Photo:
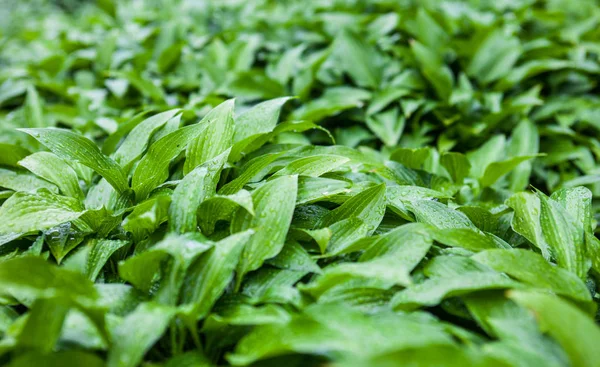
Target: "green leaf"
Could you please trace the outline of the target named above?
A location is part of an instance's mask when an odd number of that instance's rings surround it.
[[[182,293],[182,306],[183,312],[191,317],[193,322],[206,316],[214,304],[224,291],[233,278],[234,272],[240,258],[243,248],[254,233],[252,229],[229,236],[213,245],[214,246],[196,260],[191,266],[184,282]]]
[[[542,232],[555,258],[558,265],[574,273],[581,278],[585,279],[589,265],[586,260],[585,253],[584,232],[578,229],[575,223],[566,210],[557,202],[541,193],[537,193],[541,203],[540,220]]]
[[[59,351],[46,354],[31,352],[23,354],[14,359],[8,366],[13,367],[20,367],[39,366],[43,365],[49,367],[60,367],[64,366],[83,367],[100,367],[104,366],[104,361],[95,354],[76,350],[71,350],[67,351]]]
[[[0,218],[2,218],[0,225],[0,233],[4,234],[17,233],[25,233],[34,232],[50,228],[63,223],[73,221],[83,215],[85,211],[80,202],[73,198],[56,195],[46,191],[40,190],[36,194],[32,194],[21,192],[16,193],[6,200],[0,208]]]
[[[530,251],[519,249],[514,249],[510,250],[487,250],[477,254],[472,258],[500,272],[505,273],[514,278],[520,281],[528,283],[533,287],[544,288],[550,290],[554,293],[572,298],[581,301],[591,301],[591,296],[585,284],[572,273],[556,266],[551,265],[539,255]]]
[[[520,156],[534,155],[539,153],[539,133],[536,125],[529,120],[523,119],[514,130],[508,145],[508,154],[513,157]],[[532,170],[532,163],[529,161],[524,161],[514,168],[510,174],[510,186],[511,190],[516,191],[524,190],[527,187]]]
[[[242,278],[247,272],[258,269],[265,260],[275,256],[281,251],[292,217],[297,195],[297,176],[283,176],[266,183],[252,193],[252,198],[254,203],[255,215],[252,215],[245,210],[238,210],[232,219],[231,228],[233,233],[253,228],[255,232],[243,250],[242,258],[238,265],[236,283],[238,288]]]
[[[27,126],[37,128],[48,126],[45,121],[43,109],[41,99],[35,87],[31,86],[28,86],[25,104],[25,115],[28,123]]]
[[[539,248],[543,256],[548,260],[550,259],[550,247],[544,238],[540,221],[541,206],[539,197],[530,193],[523,192],[512,195],[505,203],[514,210],[514,215],[511,221],[511,226],[514,231],[520,234],[528,240],[534,245]]]
[[[368,230],[371,234],[374,231],[381,221],[385,212],[385,197],[386,187],[383,183],[365,190],[350,198],[339,207],[325,215],[317,224],[317,228],[328,227],[337,222],[351,218],[356,218],[362,220],[368,226]]]
[[[559,343],[568,355],[573,366],[593,366],[600,358],[600,353],[594,341],[600,339],[600,328],[585,314],[565,301],[547,294],[522,291],[511,291],[508,296],[519,304],[533,311],[542,331],[547,333]]]
[[[337,356],[367,357],[377,355],[387,351],[431,345],[450,344],[452,339],[438,325],[420,322],[403,315],[397,315],[388,312],[375,316],[369,316],[341,305],[314,305],[304,310],[303,314],[293,316],[286,324],[276,324],[259,326],[246,336],[237,344],[234,353],[228,355],[227,360],[234,365],[248,365],[259,360],[292,353]]]
[[[19,162],[19,165],[27,169],[38,176],[56,185],[64,195],[72,197],[81,200],[85,197],[81,189],[77,175],[68,163],[54,154],[47,152],[37,152],[26,157]]]
[[[507,174],[523,162],[527,161],[536,157],[536,155],[532,155],[530,156],[520,156],[511,158],[506,160],[495,162],[490,163],[486,168],[484,173],[481,179],[481,183],[482,187],[487,187],[492,185],[502,177]]]
[[[197,215],[198,223],[203,233],[209,235],[213,233],[217,222],[221,220],[230,221],[235,213],[240,207],[247,211],[250,215],[254,215],[254,206],[250,192],[245,190],[241,190],[231,195],[216,195],[204,201],[198,208]]]
[[[440,163],[448,172],[450,176],[455,183],[461,184],[464,180],[469,174],[471,167],[470,163],[466,156],[460,153],[449,152],[443,154],[440,158]]]
[[[467,73],[478,80],[484,85],[497,80],[507,75],[512,69],[522,52],[518,38],[506,34],[506,31],[498,29],[491,32],[476,49],[470,62],[467,68]]]
[[[194,124],[179,129],[161,138],[150,146],[147,152],[137,166],[133,174],[132,181],[132,187],[135,192],[138,201],[146,198],[151,191],[166,180],[169,175],[168,169],[171,162],[193,141],[207,128],[207,124]]]
[[[210,111],[199,123],[207,127],[188,145],[186,153],[186,160],[184,166],[184,173],[186,174],[198,166],[220,155],[233,145],[234,123],[233,116],[234,100],[232,99],[222,103]]]
[[[30,308],[27,319],[22,329],[17,338],[17,344],[19,348],[34,350],[44,353],[48,353],[53,350],[58,339],[69,308],[68,302],[54,298],[55,299],[37,299]]]
[[[216,189],[222,168],[226,162],[229,151],[227,151],[195,168],[185,176],[173,191],[171,204],[169,208],[169,224],[171,230],[180,233],[195,231],[197,227],[197,212],[198,208],[202,202],[216,194]]]
[[[59,157],[69,162],[74,161],[92,169],[103,177],[120,193],[125,192],[129,186],[126,176],[118,164],[108,157],[103,154],[94,142],[80,135],[68,130],[62,129],[39,128],[37,129],[19,129],[32,136],[48,148]]]
[[[345,157],[332,155],[315,155],[295,160],[280,170],[275,173],[275,176],[288,175],[296,175],[317,177],[329,172],[334,171],[341,166],[350,161],[350,159]]]
[[[418,62],[418,65],[426,79],[430,82],[439,98],[445,101],[450,97],[454,83],[454,78],[451,70],[443,62],[440,56],[434,51],[422,44],[416,41],[412,41],[410,44],[412,53]]]
[[[561,204],[566,210],[569,216],[573,219],[576,226],[581,230],[588,232],[593,232],[593,224],[592,205],[593,195],[591,191],[584,187],[575,187],[573,188],[564,188],[552,193],[551,198]]]
[[[133,128],[113,155],[114,160],[123,167],[128,167],[137,159],[141,156],[146,149],[150,139],[154,133],[162,127],[180,111],[179,109],[173,109],[152,116],[142,121]]]
[[[499,242],[490,235],[470,228],[444,228],[433,231],[432,236],[438,242],[448,246],[463,248],[475,252],[489,249],[502,248],[510,248],[510,246],[502,241]]]
[[[16,191],[35,193],[38,189],[44,189],[56,193],[58,192],[57,187],[53,184],[45,180],[25,172],[17,172],[0,168],[0,187]]]
[[[55,297],[62,297],[79,301],[86,303],[93,301],[97,298],[97,293],[90,281],[80,274],[66,270],[50,264],[40,257],[25,256],[4,261],[0,263],[0,295],[5,296],[10,296],[20,299],[27,299],[31,300],[35,299]],[[30,269],[26,273],[22,269]]]
[[[115,252],[129,243],[128,241],[120,240],[97,239],[93,239],[88,242],[88,246],[91,248],[86,262],[85,273],[90,280],[95,281],[102,269],[110,258]]]
[[[477,231],[477,229],[474,224],[470,221],[466,215],[461,212],[454,210],[439,202],[430,200],[416,200],[412,205],[412,210],[418,222],[426,223],[439,229],[454,229],[465,228]]]
[[[174,308],[153,303],[143,303],[132,312],[125,317],[113,330],[113,339],[114,345],[109,351],[106,365],[109,367],[133,367],[139,365],[144,355],[160,337],[168,325],[175,312]]]
[[[350,75],[357,85],[365,87],[377,88],[380,82],[380,68],[377,50],[367,44],[355,34],[345,29],[343,29],[335,39],[332,45],[333,51],[332,56],[341,69]]]
[[[399,115],[399,109],[395,108],[367,117],[366,122],[367,126],[383,141],[385,145],[392,147],[397,145],[401,137],[404,130],[406,121],[403,115]]]
[[[491,272],[481,272],[469,271],[461,274],[453,274],[452,277],[434,277],[426,280],[420,284],[416,284],[396,294],[391,302],[392,307],[397,310],[404,310],[409,311],[424,306],[434,306],[440,303],[445,298],[463,295],[478,291],[496,289],[519,288],[520,284],[499,273]]]
[[[232,147],[231,160],[235,161],[239,160],[244,149],[254,140],[264,134],[271,132],[275,127],[279,119],[280,111],[284,104],[292,98],[290,97],[283,97],[266,101],[258,104],[238,116],[235,120],[235,130],[233,138],[234,146]]]

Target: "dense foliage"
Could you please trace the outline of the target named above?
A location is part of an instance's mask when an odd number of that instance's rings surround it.
[[[19,366],[335,366],[600,366],[598,314],[600,270],[600,242],[596,234],[600,193],[600,6],[596,0],[429,0],[218,1],[100,0],[93,2],[31,0],[0,3],[0,365]]]

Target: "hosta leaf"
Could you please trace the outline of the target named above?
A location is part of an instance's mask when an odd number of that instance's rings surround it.
[[[371,233],[376,229],[382,219],[385,212],[385,196],[386,188],[384,184],[374,186],[363,191],[349,199],[343,204],[323,217],[317,226],[318,228],[327,227],[337,222],[351,218],[356,218],[361,220],[368,226]]]
[[[244,190],[240,190],[234,194],[228,195],[215,195],[203,202],[198,208],[197,215],[198,223],[203,233],[209,235],[213,233],[217,222],[221,220],[230,221],[233,216],[238,209],[242,208],[247,211],[250,215],[254,215],[254,206],[250,192]]]
[[[386,351],[406,349],[433,344],[451,344],[451,339],[440,326],[420,322],[401,315],[395,315],[391,313],[383,313],[376,316],[368,316],[344,306],[327,304],[311,306],[300,315],[296,315],[284,325],[278,324],[259,326],[241,340],[233,353],[228,355],[227,360],[234,365],[247,365],[262,359],[292,353],[326,354],[334,357],[348,353],[355,357],[364,357],[377,355]]]
[[[460,153],[449,152],[443,154],[440,158],[440,164],[447,170],[451,177],[454,182],[459,184],[463,182],[464,178],[468,176],[470,171],[471,165],[469,161],[466,156]]]
[[[298,271],[302,271],[320,273],[321,269],[310,256],[305,248],[296,242],[291,241],[285,244],[281,251],[277,256],[266,261],[269,265],[284,269],[288,269]]]
[[[519,304],[531,310],[534,314],[542,331],[547,333],[558,341],[569,357],[573,365],[580,366],[593,366],[600,357],[600,353],[593,341],[600,337],[600,329],[587,315],[565,301],[547,294],[522,291],[511,291],[508,296]]]
[[[36,365],[44,365],[48,367],[58,367],[67,365],[77,367],[99,367],[104,366],[104,361],[96,355],[92,353],[75,350],[70,350],[68,351],[62,351],[45,354],[34,352],[25,353],[16,358],[10,363],[9,367],[24,367]]]
[[[46,191],[41,190],[35,194],[20,192],[16,193],[4,202],[0,210],[0,218],[2,218],[0,225],[0,233],[4,234],[33,232],[50,228],[59,224],[75,220],[84,214],[84,209],[79,201],[73,198],[56,195]]]
[[[245,210],[238,210],[234,216],[231,224],[232,232],[236,232],[251,228],[256,230],[243,250],[242,260],[238,263],[236,284],[239,285],[243,276],[248,272],[259,268],[265,260],[278,254],[283,246],[287,231],[291,222],[297,194],[297,176],[282,176],[263,185],[252,193],[252,197],[254,204],[255,215],[253,216]]]
[[[0,168],[0,187],[16,191],[35,193],[38,189],[45,189],[54,193],[58,193],[57,187],[53,184],[45,180],[26,172],[17,172]]]
[[[451,277],[437,277],[428,279],[419,284],[416,284],[396,294],[391,302],[394,309],[401,310],[410,310],[424,306],[433,306],[438,304],[445,298],[467,294],[483,290],[497,289],[518,288],[520,284],[511,280],[502,274],[491,272],[468,272],[461,275],[455,275]]]
[[[37,299],[30,308],[26,322],[17,338],[17,343],[18,347],[26,349],[35,350],[44,353],[49,353],[54,349],[55,344],[59,337],[63,323],[69,310],[69,304],[65,301],[54,297],[49,299]]]
[[[95,281],[102,269],[110,258],[115,252],[129,243],[128,241],[120,240],[96,239],[92,239],[88,244],[91,248],[88,257],[85,270],[86,274],[90,280]]]
[[[387,146],[396,146],[404,130],[406,121],[404,116],[399,115],[397,107],[396,108],[367,117],[366,124]]]
[[[336,38],[332,46],[334,50],[332,56],[336,61],[341,69],[349,74],[352,78],[359,86],[377,88],[380,78],[380,69],[377,51],[367,44],[358,36],[346,30],[342,30]]]
[[[508,145],[508,151],[511,156],[522,156],[538,154],[539,152],[539,133],[536,125],[529,120],[526,119],[521,121],[514,130]],[[532,169],[532,165],[530,161],[524,161],[514,168],[510,174],[510,188],[515,191],[524,190],[528,184]]]
[[[347,191],[351,185],[349,182],[340,180],[318,177],[300,176],[298,179],[298,186],[297,205],[320,201],[327,201],[327,199],[338,194]]]
[[[511,222],[511,225],[514,231],[520,234],[530,241],[534,245],[539,248],[543,256],[548,260],[550,259],[550,247],[544,238],[540,221],[540,215],[541,209],[539,197],[530,193],[523,192],[515,194],[508,199],[506,204],[514,210],[514,215]]]
[[[234,271],[238,263],[240,256],[245,245],[249,239],[254,233],[251,229],[228,237],[218,242],[195,262],[191,266],[184,282],[182,295],[183,311],[195,320],[206,316],[216,301],[225,290],[227,286],[233,278]]]
[[[141,156],[145,150],[152,135],[163,126],[181,110],[177,109],[173,109],[152,116],[139,123],[132,129],[114,154],[113,157],[115,161],[124,167],[129,167],[131,163]]]
[[[146,198],[151,191],[157,186],[165,181],[168,177],[168,169],[171,162],[197,137],[206,129],[207,124],[194,124],[179,129],[163,137],[150,146],[148,151],[140,161],[133,174],[132,181],[132,187],[136,194],[136,198],[139,200]]]
[[[488,249],[503,248],[510,248],[509,244],[503,243],[501,246],[492,236],[470,228],[444,228],[433,231],[432,236],[438,242],[453,247],[461,247],[475,252]]]
[[[481,179],[481,183],[483,187],[487,187],[493,185],[497,181],[503,176],[507,174],[522,163],[526,161],[536,157],[535,154],[531,156],[520,156],[497,162],[493,162],[487,166],[483,175]]]
[[[94,301],[97,297],[97,293],[91,282],[82,275],[71,271],[66,270],[50,264],[40,257],[35,257],[27,256],[11,259],[0,263],[0,275],[1,295],[5,296],[8,295],[20,299],[34,299],[52,297],[63,297],[85,302]],[[23,269],[30,269],[24,273]]]
[[[48,148],[59,157],[67,161],[74,161],[94,170],[103,177],[119,192],[125,192],[129,187],[127,178],[119,165],[110,158],[101,153],[95,143],[81,135],[65,129],[38,128],[36,129],[22,129],[20,130],[32,136]]]
[[[511,70],[522,52],[520,46],[519,41],[516,37],[507,35],[500,29],[490,33],[479,46],[475,52],[467,69],[469,75],[475,77],[482,83],[486,84],[499,79],[507,75]]]
[[[107,360],[107,366],[112,367],[133,367],[138,365],[142,359],[144,355],[160,337],[168,325],[175,312],[174,308],[153,303],[143,303],[121,321],[119,325],[114,328],[112,338],[114,343],[114,347],[110,349]]]
[[[555,293],[582,301],[591,301],[590,293],[584,283],[578,279],[576,275],[556,266],[551,265],[539,255],[530,251],[519,249],[514,249],[510,250],[489,250],[478,253],[472,258],[496,270],[507,274],[517,280],[531,284],[531,286],[548,289]]]
[[[589,266],[585,257],[585,253],[584,232],[578,228],[564,207],[554,200],[540,193],[538,196],[541,202],[540,221],[543,235],[550,247],[558,265],[574,273],[583,279],[587,272]]]
[[[466,215],[461,212],[454,210],[439,202],[428,200],[417,200],[412,205],[412,211],[415,215],[417,222],[420,222],[428,224],[440,229],[465,228],[477,230],[474,224],[470,221]]]
[[[565,353],[553,340],[542,334],[533,315],[528,310],[505,297],[504,292],[497,291],[484,292],[464,297],[465,304],[471,314],[482,328],[491,336],[500,339],[502,343],[488,345],[488,350],[492,355],[496,355],[510,363],[522,363],[533,366],[540,363],[551,366],[561,366],[567,362]]]
[[[38,152],[24,158],[19,164],[38,176],[46,180],[55,184],[60,190],[63,195],[70,196],[77,199],[82,200],[84,195],[81,189],[77,175],[68,163],[54,154],[47,152]]]
[[[187,146],[186,159],[184,166],[184,173],[188,173],[201,164],[218,156],[230,148],[233,142],[234,130],[233,110],[234,106],[234,100],[229,100],[222,103],[209,112],[198,124],[206,125],[206,129]]]
[[[350,161],[350,158],[332,155],[316,155],[299,159],[292,162],[276,173],[275,176],[288,175],[296,175],[318,177],[328,172],[336,170],[339,167]]]
[[[235,119],[235,130],[233,138],[234,145],[231,154],[231,159],[234,161],[238,160],[245,147],[258,137],[263,134],[271,132],[275,127],[279,118],[281,108],[286,102],[290,100],[290,97],[283,97],[266,101],[258,104],[242,114]]]
[[[0,165],[3,165],[13,167],[17,167],[17,163],[31,153],[30,151],[18,145],[11,144],[0,142]]]
[[[551,198],[561,204],[566,210],[569,215],[574,221],[575,225],[582,230],[590,232],[593,230],[592,219],[592,203],[593,195],[591,191],[584,187],[577,187],[573,188],[566,188],[558,190],[551,195]]]
[[[201,203],[212,196],[216,194],[216,188],[223,166],[226,162],[229,150],[195,168],[184,177],[175,189],[172,195],[172,200],[169,209],[169,223],[171,230],[180,233],[195,231],[197,227],[197,210]]]
[[[119,272],[120,276],[144,292],[148,292],[154,287],[154,295],[156,299],[165,303],[174,303],[179,297],[180,290],[187,269],[198,256],[211,248],[212,244],[203,238],[200,234],[190,233],[182,235],[171,234],[149,249],[135,256],[130,257],[124,261],[119,263]],[[165,259],[172,261],[169,265],[165,266]],[[159,280],[157,274],[160,274],[160,283],[156,284]]]

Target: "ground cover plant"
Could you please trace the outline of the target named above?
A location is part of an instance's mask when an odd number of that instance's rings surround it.
[[[0,3],[0,365],[17,366],[544,366],[600,366],[598,313],[600,270],[600,241],[597,236],[600,190],[600,97],[600,6],[596,0],[364,1],[190,1],[33,1]]]

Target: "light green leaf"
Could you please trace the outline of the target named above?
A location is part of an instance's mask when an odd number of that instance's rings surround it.
[[[514,210],[514,215],[511,221],[512,229],[523,236],[539,249],[546,260],[550,260],[550,247],[544,238],[540,221],[540,213],[541,209],[539,197],[530,193],[524,192],[513,194],[506,202],[506,205],[510,207]]]
[[[68,163],[54,154],[47,152],[37,152],[26,157],[19,162],[19,164],[40,177],[55,184],[63,194],[81,200],[85,197],[81,189],[77,175]]]
[[[381,73],[379,56],[376,49],[366,43],[357,35],[345,29],[338,34],[332,45],[333,50],[332,56],[341,69],[350,75],[357,85],[364,87],[378,88],[381,77]]]
[[[534,155],[539,153],[539,133],[536,125],[527,119],[523,119],[515,128],[508,144],[508,154],[513,157],[520,156]],[[509,180],[511,190],[516,191],[524,190],[527,187],[532,170],[532,163],[529,161],[524,161],[511,171]]]
[[[385,199],[386,187],[383,183],[367,189],[350,198],[339,207],[325,215],[318,223],[317,228],[328,227],[337,222],[351,218],[356,218],[362,220],[367,226],[370,233],[374,231],[381,221],[385,212]]]
[[[573,366],[593,367],[600,358],[600,352],[595,341],[600,337],[600,328],[585,314],[573,306],[557,297],[547,294],[522,291],[511,291],[508,296],[519,304],[531,310],[538,321],[541,331],[547,333],[558,341],[569,357]]]
[[[34,137],[41,143],[47,147],[55,154],[61,158],[69,162],[74,161],[92,169],[106,179],[118,192],[122,193],[126,191],[129,186],[126,176],[118,164],[114,161],[100,152],[96,144],[83,136],[68,130],[62,129],[40,128],[36,129],[19,129],[22,131]]]
[[[185,278],[182,293],[182,308],[184,313],[192,318],[191,323],[206,316],[214,304],[224,291],[233,278],[234,271],[238,263],[240,256],[245,245],[254,233],[252,229],[229,236],[218,242],[191,265],[188,273]]]
[[[1,168],[0,169],[0,187],[16,191],[35,193],[38,189],[45,189],[54,193],[58,193],[57,187],[44,179],[39,178],[27,172],[17,172]]]
[[[255,229],[254,233],[244,249],[241,261],[238,265],[236,283],[238,288],[242,278],[248,271],[256,270],[265,260],[275,256],[281,251],[292,217],[297,195],[297,176],[283,176],[266,183],[252,193],[252,198],[254,203],[255,215],[253,216],[245,210],[238,210],[234,216],[231,224],[232,232],[237,232],[247,229]]]
[[[455,183],[461,184],[464,180],[464,178],[468,176],[471,168],[471,165],[469,161],[466,156],[460,153],[453,152],[449,152],[443,154],[440,158],[440,163],[448,172],[450,176]]]
[[[151,191],[166,180],[169,174],[168,169],[171,162],[196,138],[206,129],[207,124],[194,124],[179,129],[163,137],[154,143],[149,147],[148,151],[140,161],[133,174],[132,181],[132,187],[135,192],[137,200],[141,200],[147,197]]]
[[[487,187],[492,185],[502,177],[507,174],[522,163],[531,159],[537,157],[537,155],[531,155],[529,156],[521,156],[510,158],[506,160],[495,162],[490,163],[486,168],[484,173],[481,179],[481,183],[482,187]]]
[[[233,116],[234,100],[230,99],[222,103],[210,111],[198,124],[207,125],[203,132],[188,144],[186,154],[186,160],[184,166],[184,175],[191,171],[196,167],[220,155],[233,145],[234,123]]]
[[[541,204],[540,217],[540,221],[542,232],[558,265],[574,273],[584,280],[590,265],[585,256],[584,232],[578,228],[564,207],[554,200],[545,196],[543,193],[537,193]]]
[[[95,281],[100,272],[110,258],[115,252],[129,243],[128,241],[120,240],[97,239],[93,239],[88,242],[88,246],[90,247],[90,251],[87,257],[85,272],[87,276],[90,280]]]
[[[489,250],[481,252],[473,256],[472,258],[500,272],[505,273],[514,278],[520,281],[528,283],[533,287],[546,288],[557,294],[565,296],[581,301],[591,301],[591,296],[585,284],[572,273],[556,266],[551,265],[539,255],[531,251],[520,249],[514,249],[510,250]]]
[[[161,336],[164,332],[175,312],[174,308],[154,303],[143,303],[124,318],[119,325],[117,325],[113,331],[113,346],[108,353],[107,364],[108,367],[134,367],[140,364],[144,355]]]
[[[169,208],[169,225],[171,230],[179,233],[183,233],[197,230],[197,210],[201,203],[215,194],[218,181],[220,177],[221,170],[226,162],[229,150],[195,168],[182,179],[173,192],[171,204]]]
[[[80,202],[73,198],[56,195],[46,191],[40,190],[36,194],[32,194],[21,192],[16,193],[4,202],[0,210],[0,233],[4,234],[17,233],[26,233],[38,231],[50,228],[59,224],[75,220],[85,213],[85,211]]]
[[[350,161],[350,159],[345,157],[333,155],[315,155],[295,160],[280,170],[275,173],[275,176],[288,175],[294,175],[318,177],[324,174],[335,170],[339,167]]]
[[[464,213],[454,210],[439,202],[431,200],[420,200],[413,202],[411,209],[416,218],[417,222],[425,223],[440,229],[465,228],[471,229],[477,231],[477,229]]]
[[[135,126],[127,136],[114,154],[113,157],[115,161],[125,168],[129,167],[135,160],[139,158],[146,149],[150,139],[154,133],[162,127],[180,111],[179,109],[173,109],[152,116],[144,120]]]

